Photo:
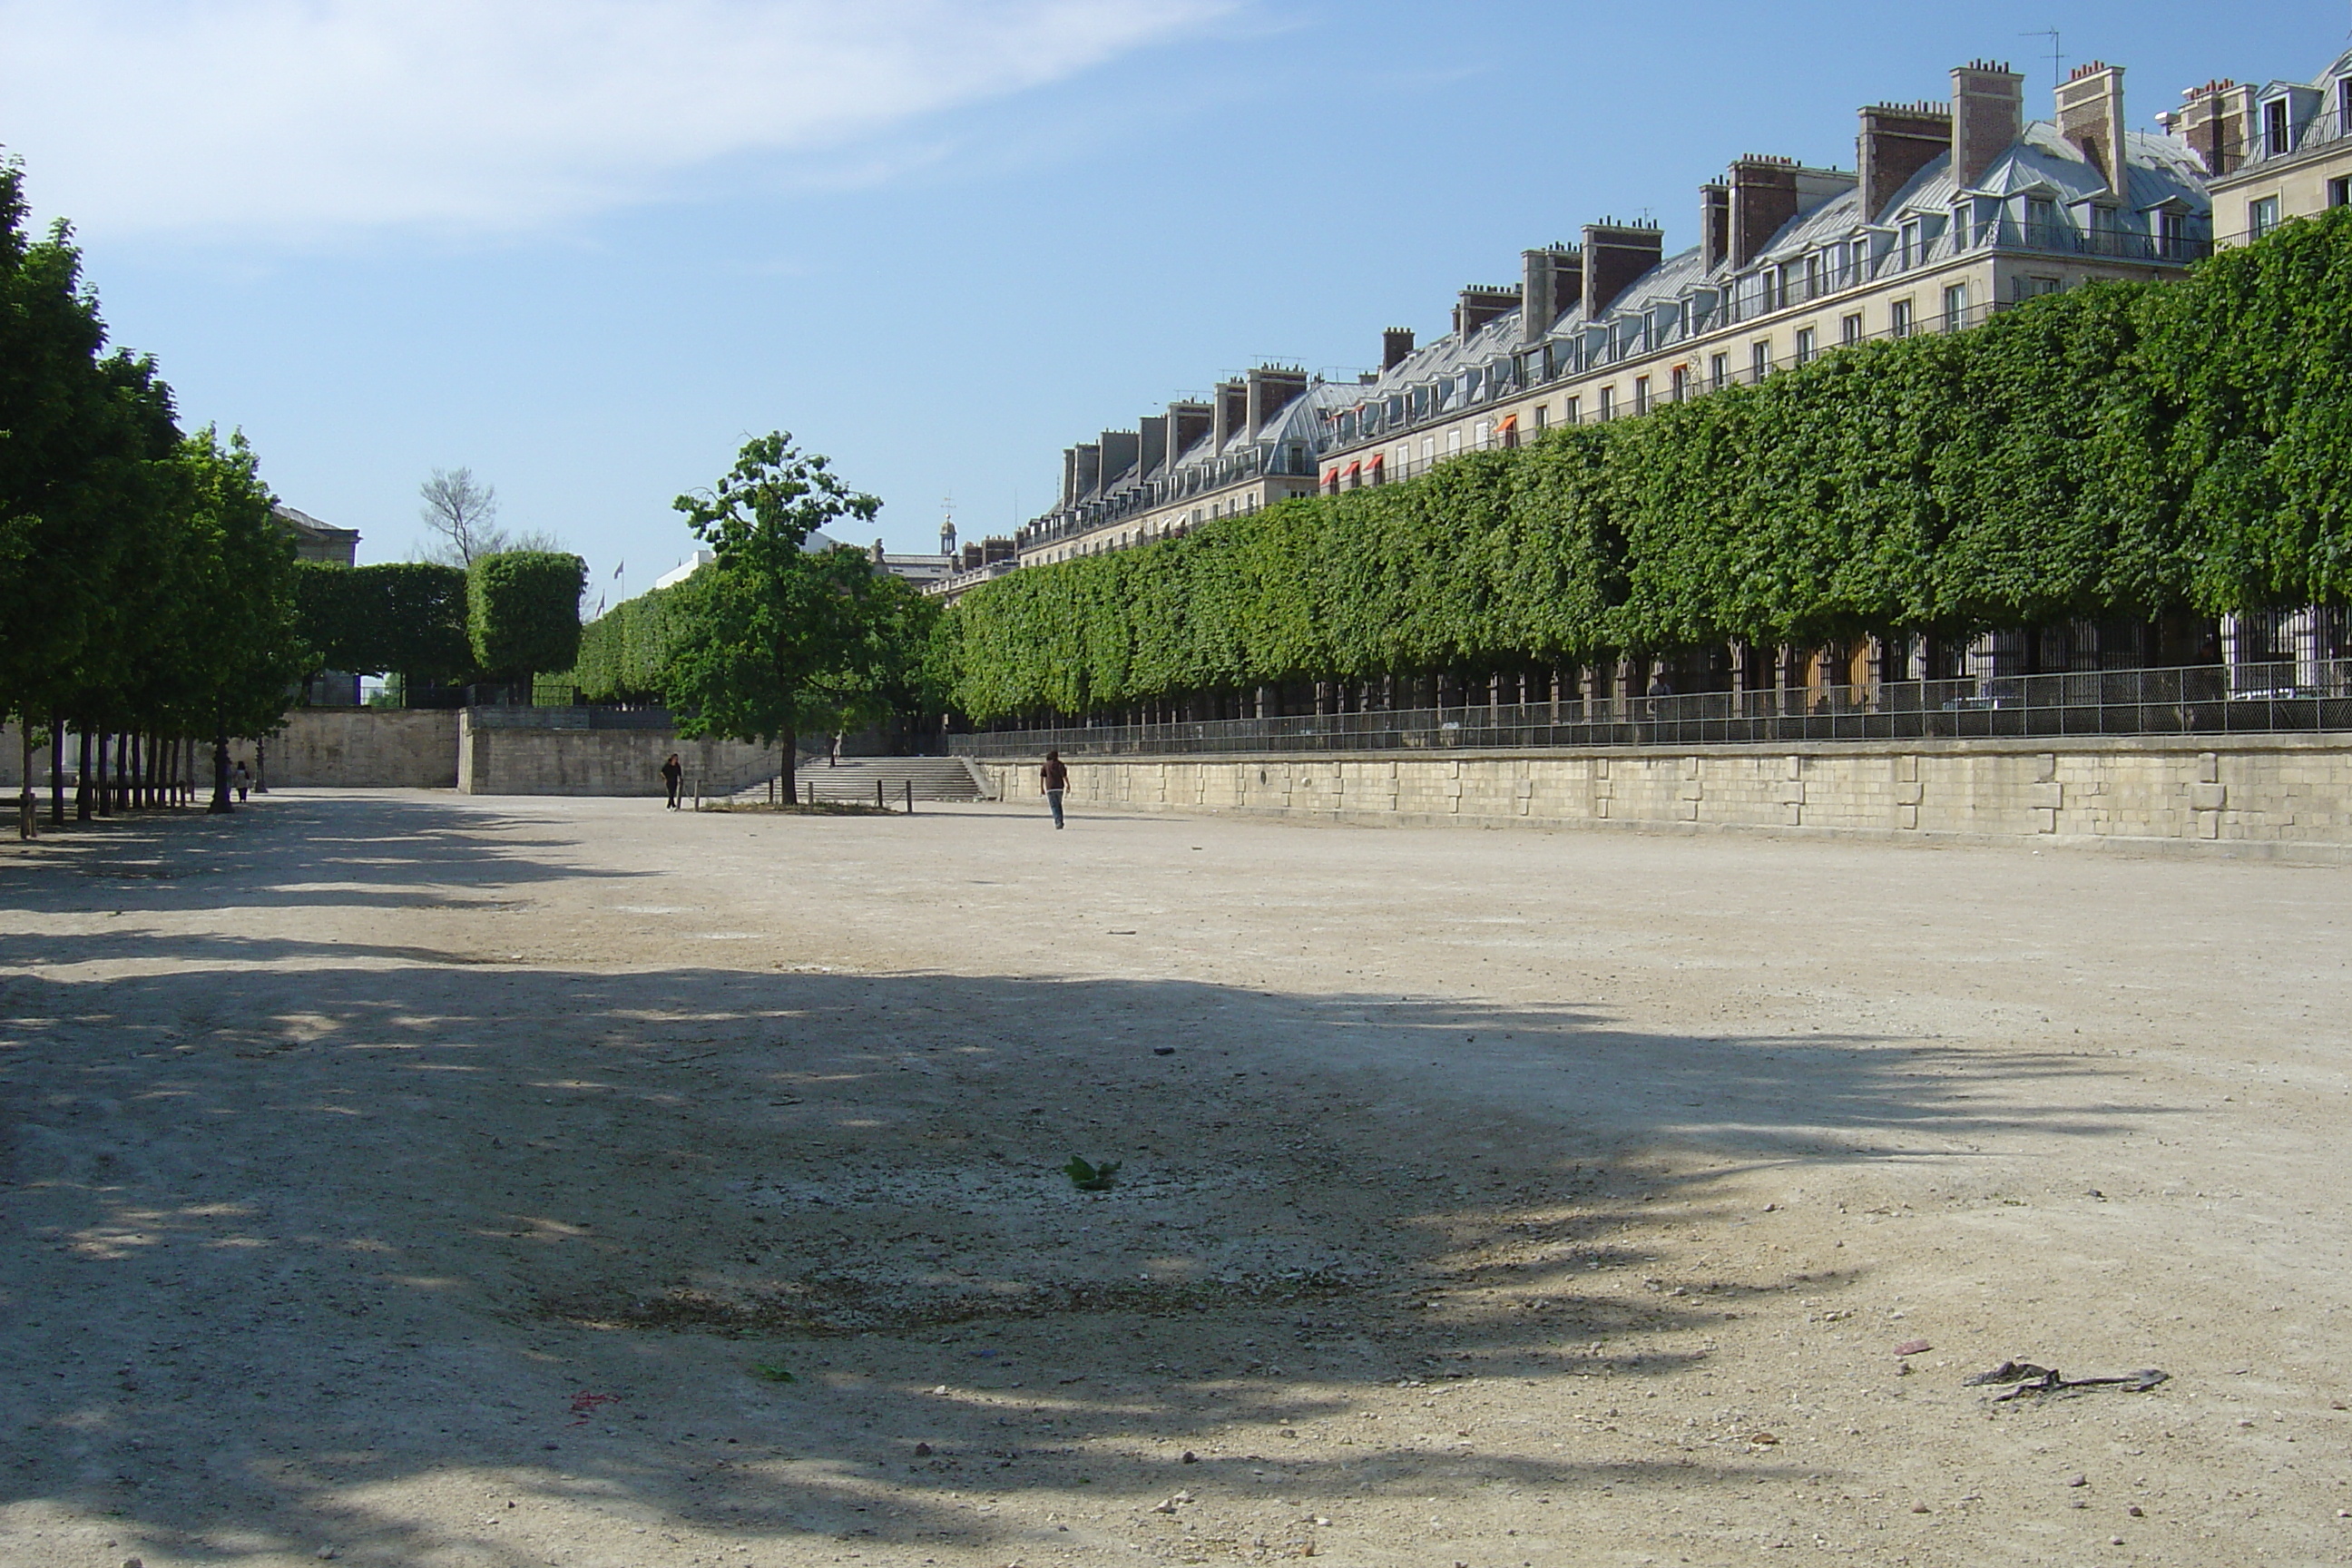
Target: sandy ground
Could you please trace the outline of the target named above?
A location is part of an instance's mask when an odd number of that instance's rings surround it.
[[[891,819],[666,814],[655,803],[282,793],[232,819],[132,820],[0,850],[0,1563],[174,1564],[1058,1564],[1325,1558],[1338,1564],[2338,1563],[2351,1557],[2347,873],[2075,854],[1513,832],[1328,829],[1216,819],[1084,817],[1068,831],[985,805]],[[2161,1386],[1995,1402],[1964,1379],[2011,1357],[2079,1376],[2163,1368]],[[1109,1191],[1081,1193],[1057,1169],[1072,1155],[1122,1162]]]

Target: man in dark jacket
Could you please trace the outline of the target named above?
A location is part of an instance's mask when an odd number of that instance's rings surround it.
[[[1065,826],[1063,800],[1068,779],[1067,770],[1055,751],[1049,751],[1041,771],[1041,786],[1051,809],[1055,826],[1059,829]]]

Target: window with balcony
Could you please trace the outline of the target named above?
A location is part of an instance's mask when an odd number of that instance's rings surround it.
[[[1649,411],[1651,377],[1644,375],[1636,377],[1633,384],[1633,411],[1636,416],[1645,414]]]
[[[2026,231],[2023,241],[2030,247],[2049,247],[2058,239],[2059,221],[2057,205],[2054,200],[2047,197],[2029,197],[2026,203]]]
[[[2352,205],[2352,177],[2337,177],[2327,181],[2327,204],[2331,208]]]
[[[2352,134],[2352,77],[2336,81],[2336,129],[2338,135]]]
[[[1801,329],[1795,333],[1794,362],[1801,365],[1810,363],[1817,353],[1817,333],[1814,328],[1809,326]]]
[[[1913,302],[1906,299],[1891,301],[1889,308],[1890,318],[1889,324],[1890,335],[1898,339],[1909,336],[1913,323]]]
[[[1759,383],[1769,375],[1772,363],[1772,356],[1769,339],[1751,343],[1751,381]]]
[[[1900,229],[1901,266],[1907,269],[1924,259],[1920,224],[1916,220],[1903,223]]]
[[[1531,421],[1533,429],[1538,434],[1548,429],[1549,418],[1549,405],[1545,404],[1536,404],[1531,410]]]
[[[1598,416],[1601,421],[1606,422],[1612,418],[1614,408],[1614,386],[1611,385],[1601,388],[1598,396]]]
[[[1717,353],[1710,356],[1708,383],[1710,390],[1721,390],[1728,382],[1728,357],[1727,353]]]
[[[1563,422],[1571,426],[1580,424],[1580,397],[1571,396],[1565,400],[1563,414]]]
[[[1948,331],[1958,331],[1966,326],[1969,304],[1967,283],[1963,282],[1948,286],[1943,291],[1944,330]]]
[[[2251,201],[2248,209],[2248,238],[2256,239],[2278,226],[2280,220],[2280,198],[2274,195]]]
[[[1859,342],[1863,335],[1863,317],[1858,311],[1842,317],[1840,331],[1842,344],[1850,346]]]
[[[1687,394],[1687,366],[1676,365],[1671,370],[1671,397],[1675,403],[1684,402]]]
[[[2263,152],[2266,156],[2281,155],[2290,150],[2289,105],[2284,99],[2271,100],[2263,106]]]

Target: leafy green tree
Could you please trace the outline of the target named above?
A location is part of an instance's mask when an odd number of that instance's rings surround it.
[[[869,521],[880,509],[878,499],[848,489],[822,456],[800,453],[781,431],[748,441],[731,469],[709,490],[678,498],[675,504],[716,559],[672,592],[666,691],[685,736],[715,735],[782,746],[784,790],[793,792],[798,733],[865,710],[896,669],[920,668],[919,648],[899,649],[891,628],[909,624],[899,582],[877,571],[865,552],[846,546],[811,551],[812,535],[843,519]]]
[[[399,673],[413,680],[446,681],[463,677],[474,668],[468,626],[467,576],[462,570],[430,563],[397,563],[355,567],[304,561],[297,565],[297,597],[301,641],[310,651],[311,670],[333,669],[358,674]]]

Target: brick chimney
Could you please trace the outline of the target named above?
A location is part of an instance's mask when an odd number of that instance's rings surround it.
[[[1874,104],[1861,109],[1857,144],[1857,163],[1862,216],[1865,223],[1876,223],[1895,195],[1927,165],[1956,148],[1954,113],[1948,106],[1922,102],[1908,104]]]
[[[1217,384],[1214,394],[1213,435],[1214,449],[1222,452],[1233,437],[1244,428],[1247,417],[1247,389],[1244,381],[1229,381]]]
[[[1101,483],[1107,485],[1138,465],[1139,451],[1139,436],[1137,430],[1101,432],[1098,442]]]
[[[1204,437],[1213,433],[1213,415],[1210,404],[1194,401],[1181,401],[1169,404],[1166,419],[1167,444],[1166,461],[1171,468]]]
[[[1094,444],[1080,444],[1070,450],[1075,459],[1074,486],[1070,499],[1074,502],[1098,490],[1102,479],[1100,446]]]
[[[1382,372],[1393,369],[1414,352],[1415,335],[1413,329],[1392,328],[1384,330],[1382,336]]]
[[[1746,268],[1799,210],[1797,171],[1792,159],[1746,154],[1731,166],[1727,178],[1730,190],[1730,259],[1734,269]]]
[[[1066,509],[1074,504],[1078,492],[1077,480],[1077,451],[1076,447],[1065,448],[1060,506]]]
[[[1582,308],[1586,321],[1597,320],[1633,282],[1658,264],[1662,255],[1662,233],[1654,224],[1620,224],[1608,219],[1582,226]]]
[[[2180,137],[2203,163],[2208,175],[2218,177],[2236,172],[2245,162],[2256,121],[2256,89],[2223,78],[2183,92],[2184,109],[2168,124],[2174,134]]]
[[[1950,138],[1953,178],[1964,189],[1977,184],[1997,157],[2022,135],[2022,77],[2001,63],[1977,60],[1951,71],[1953,91]]]
[[[1453,315],[1454,331],[1457,338],[1466,339],[1496,318],[1517,307],[1520,301],[1517,287],[1470,286],[1462,290]]]
[[[2126,195],[2123,87],[2124,68],[2095,61],[2077,68],[2056,91],[2057,127],[2061,137],[2076,147],[2105,178],[2110,193],[2120,199]]]
[[[1249,371],[1246,380],[1246,429],[1254,440],[1287,405],[1305,392],[1308,380],[1303,369],[1262,365]]]
[[[1730,187],[1723,182],[1710,182],[1701,187],[1700,229],[1703,273],[1711,274],[1723,265],[1730,254],[1731,214]]]
[[[1572,247],[1556,245],[1523,252],[1522,315],[1520,338],[1523,344],[1540,342],[1561,315],[1582,300],[1582,254]]]

